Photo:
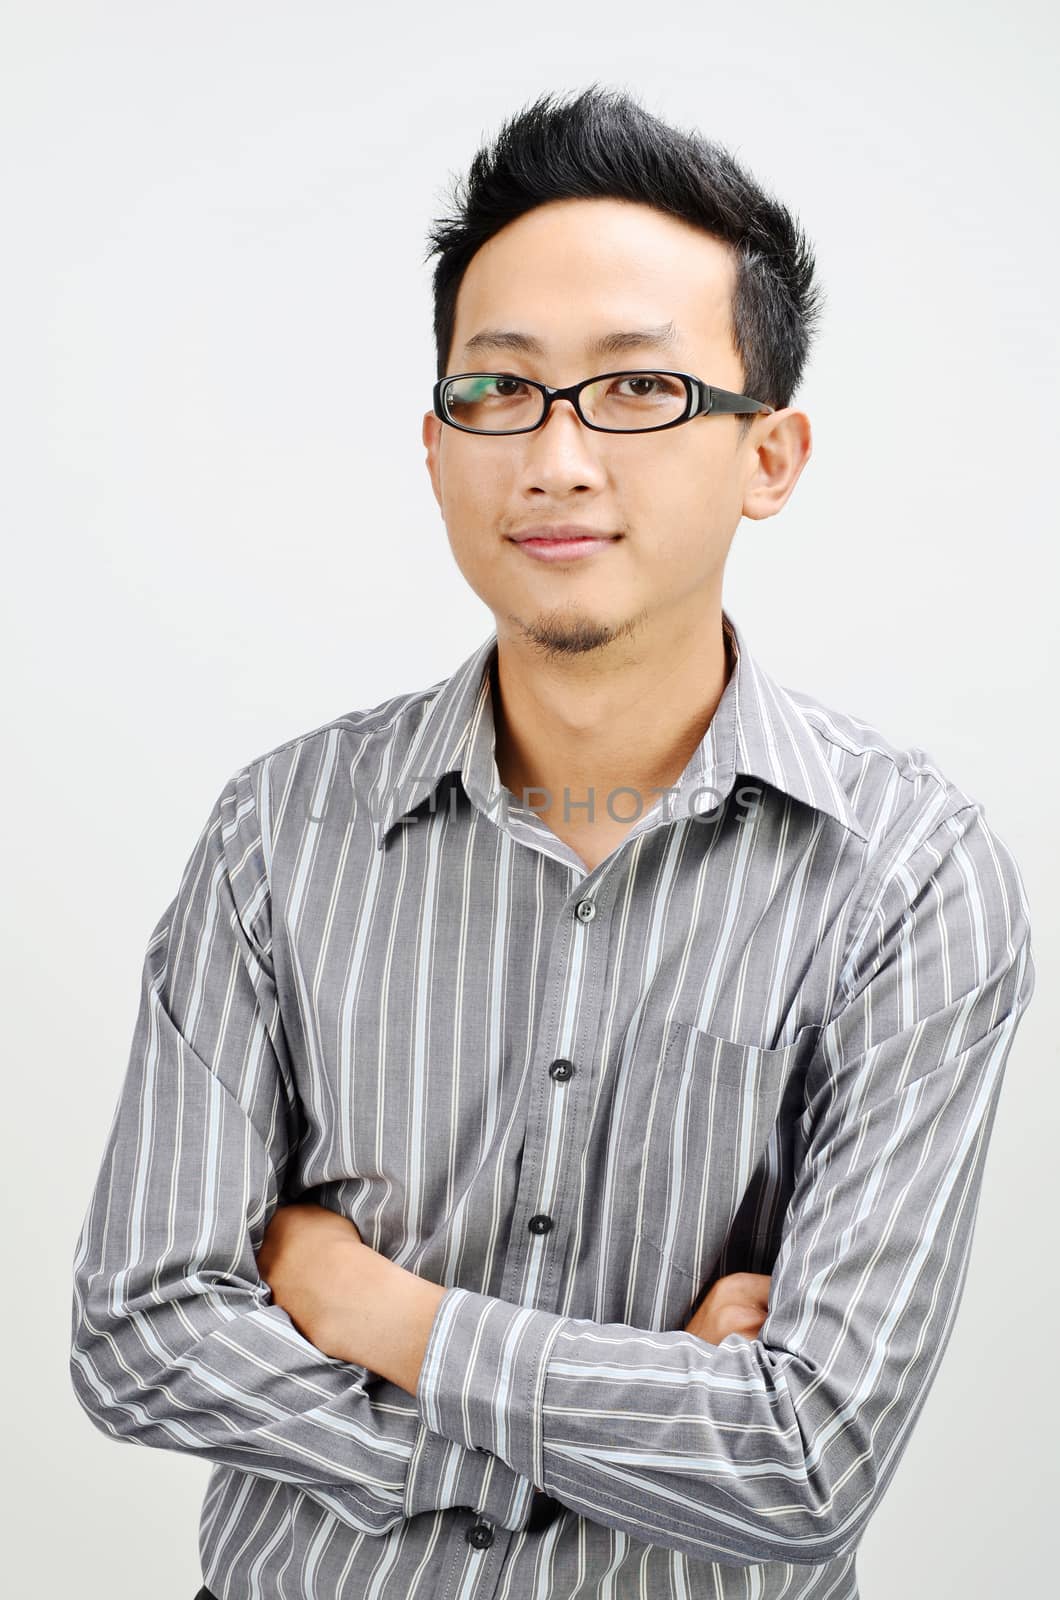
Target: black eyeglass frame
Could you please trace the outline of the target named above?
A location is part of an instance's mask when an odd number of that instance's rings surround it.
[[[685,423],[700,415],[772,413],[776,408],[751,397],[709,385],[695,375],[666,369],[644,369],[638,368],[598,374],[567,387],[553,387],[516,373],[483,371],[451,374],[438,380],[433,387],[433,410],[442,422],[460,431],[492,437],[506,437],[537,430],[547,421],[553,402],[560,398],[568,399],[583,425],[593,430],[615,433],[638,433],[665,430]],[[639,375],[675,376],[683,381],[686,391],[686,406],[684,414],[668,422],[644,428],[626,429],[606,428],[591,422],[584,416],[580,404],[580,393],[584,388],[610,377],[629,377]],[[495,430],[469,428],[447,416],[444,403],[445,385],[463,378],[491,376],[509,378],[538,390],[545,397],[543,413],[538,423],[526,428]]]

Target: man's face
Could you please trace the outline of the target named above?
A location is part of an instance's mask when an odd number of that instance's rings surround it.
[[[537,431],[505,437],[461,433],[427,412],[422,426],[429,472],[455,558],[470,586],[494,614],[499,635],[517,634],[552,651],[585,652],[622,637],[655,651],[694,629],[720,594],[723,565],[744,507],[757,516],[746,496],[758,466],[756,444],[772,419],[761,415],[743,441],[735,415],[704,416],[662,432],[626,435],[590,431],[561,400]],[[472,258],[459,289],[448,373],[500,370],[561,387],[607,371],[666,369],[689,372],[716,386],[743,393],[743,369],[731,342],[731,299],[736,269],[729,249],[711,236],[644,205],[597,199],[554,202],[529,212],[496,234]],[[536,559],[509,536],[545,523],[576,523],[617,536],[593,546],[589,555],[557,562]],[[631,348],[617,355],[590,355],[585,347],[600,335],[670,323],[676,328],[675,343]],[[518,330],[539,340],[544,354],[465,347],[468,339],[486,329]]]

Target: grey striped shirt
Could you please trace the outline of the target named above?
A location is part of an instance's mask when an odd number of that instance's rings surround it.
[[[240,768],[223,787],[147,945],[132,1051],[74,1257],[71,1374],[78,1401],[102,1432],[212,1463],[198,1534],[204,1580],[217,1596],[328,1600],[612,1596],[618,1600],[855,1598],[857,1542],[898,1464],[946,1347],[962,1293],[993,1117],[1015,1028],[1035,986],[1025,889],[1009,850],[929,756],[770,678],[724,612],[734,666],[710,726],[676,787],[660,794],[594,871],[500,784],[494,758],[490,637],[446,680],[300,734]],[[309,1198],[351,1218],[369,1246],[445,1288],[414,1397],[371,1371],[321,1354],[273,1301],[254,1258],[278,1202]],[[710,1343],[682,1330],[711,1282],[737,1270],[771,1275],[769,1310],[758,1337]]]

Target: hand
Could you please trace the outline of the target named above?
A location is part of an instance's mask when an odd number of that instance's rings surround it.
[[[300,1333],[323,1353],[342,1358],[344,1312],[351,1276],[369,1250],[352,1221],[318,1204],[301,1202],[280,1205],[270,1220],[256,1258],[259,1273],[272,1292],[273,1302],[285,1310]]]
[[[755,1339],[768,1314],[768,1296],[771,1279],[768,1275],[745,1272],[737,1272],[718,1278],[683,1329],[713,1344],[720,1344],[727,1335],[734,1332],[748,1339]]]

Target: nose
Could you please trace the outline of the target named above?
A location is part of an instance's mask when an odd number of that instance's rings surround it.
[[[571,397],[552,396],[548,415],[541,427],[540,432],[551,425],[557,413],[564,413],[572,417],[574,421],[580,425],[581,421]]]
[[[526,470],[532,482],[554,495],[561,494],[574,485],[599,486],[605,477],[594,440],[604,438],[583,425],[570,399],[553,399],[548,416],[539,428],[522,436],[526,447]]]

